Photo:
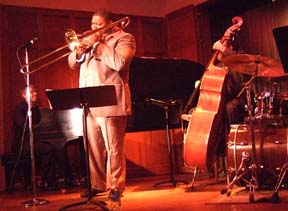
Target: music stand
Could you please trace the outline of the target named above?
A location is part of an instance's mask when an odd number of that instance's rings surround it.
[[[276,45],[279,55],[283,68],[285,73],[288,73],[288,50],[287,46],[288,38],[288,26],[282,26],[280,27],[279,27],[272,29],[272,31]]]
[[[84,145],[86,151],[85,156],[86,160],[87,182],[88,196],[87,200],[80,202],[74,203],[60,208],[60,211],[62,211],[72,207],[88,204],[93,204],[99,206],[103,210],[108,211],[110,210],[106,207],[106,203],[102,201],[91,201],[92,197],[91,190],[90,170],[89,157],[88,143],[87,130],[87,121],[86,116],[89,108],[92,107],[109,106],[117,104],[116,93],[114,85],[107,85],[105,86],[88,87],[82,88],[77,88],[57,90],[52,90],[46,89],[45,91],[47,96],[49,100],[50,106],[54,109],[60,110],[76,108],[82,108],[83,134]]]

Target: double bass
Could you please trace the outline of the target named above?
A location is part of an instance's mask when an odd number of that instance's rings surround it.
[[[223,87],[227,73],[227,70],[216,66],[217,57],[220,51],[215,51],[211,58],[205,71],[201,78],[199,86],[195,88],[191,96],[196,96],[197,90],[199,96],[196,108],[193,109],[184,137],[184,141],[183,153],[185,166],[191,168],[208,170],[208,172],[213,172],[214,164],[217,157],[219,145],[221,140],[221,130],[224,110]],[[237,16],[232,19],[233,25],[228,28],[221,39],[220,42],[224,44],[233,41],[235,33],[240,30],[243,20],[241,17]]]

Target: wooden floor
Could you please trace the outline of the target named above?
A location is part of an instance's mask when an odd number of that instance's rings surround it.
[[[220,193],[223,188],[225,188],[227,183],[225,177],[220,178],[216,180],[203,175],[199,175],[194,184],[193,189],[189,192],[185,191],[188,185],[179,182],[177,187],[174,187],[170,181],[170,175],[166,176],[160,176],[131,179],[127,180],[127,186],[122,198],[122,211],[177,211],[208,210],[206,211],[231,210],[235,211],[242,210],[269,210],[280,211],[288,210],[288,191],[285,187],[279,191],[280,203],[272,203],[270,200],[273,192],[273,188],[264,190],[256,190],[253,195],[255,199],[255,203],[249,202],[249,191],[242,187],[234,186],[230,196],[224,195]],[[80,198],[79,194],[87,189],[80,186],[67,189],[62,189],[58,191],[44,192],[38,191],[35,195],[30,192],[25,192],[21,186],[16,188],[12,193],[1,193],[0,198],[0,211],[31,211],[55,211],[60,209],[67,205],[77,202],[83,201],[84,205],[69,208],[68,210],[104,210],[92,203],[87,205],[85,199]],[[106,202],[108,210],[110,206],[107,193],[93,198],[90,202]],[[175,176],[176,181],[186,181],[190,182],[192,178],[192,174],[184,174]],[[25,207],[23,203],[31,201],[37,202],[42,200],[50,202],[42,205]],[[159,182],[164,182],[167,181],[169,182],[156,187],[153,186]],[[261,202],[265,197],[269,201]]]

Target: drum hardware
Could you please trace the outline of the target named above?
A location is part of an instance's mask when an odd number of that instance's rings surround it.
[[[257,163],[256,152],[255,140],[254,127],[253,106],[252,106],[250,90],[251,88],[250,86],[252,82],[255,78],[257,74],[259,74],[258,66],[261,64],[260,60],[253,60],[254,64],[253,67],[255,67],[253,74],[251,70],[250,75],[251,73],[252,75],[250,79],[245,83],[242,89],[236,97],[240,97],[244,92],[244,90],[246,94],[248,113],[248,117],[247,119],[250,130],[250,135],[252,147],[252,155],[244,151],[242,154],[242,158],[241,163],[233,180],[223,189],[222,188],[221,194],[225,194],[230,195],[231,190],[234,184],[241,179],[246,175],[251,172],[251,177],[249,182],[247,179],[244,180],[247,185],[249,188],[249,200],[250,202],[254,202],[254,193],[256,188],[258,188],[258,181],[256,172],[258,167]],[[245,170],[241,169],[248,163],[249,160],[251,163],[248,168],[246,166]],[[242,57],[242,58],[247,59],[246,57]],[[248,66],[252,65],[250,63]]]
[[[283,110],[283,102],[288,96],[286,93],[282,93],[277,88],[279,82],[287,81],[288,74],[285,74],[283,67],[280,61],[270,58],[259,55],[245,54],[240,54],[236,55],[233,55],[223,58],[223,62],[225,66],[232,70],[248,75],[252,75],[251,81],[256,77],[267,77],[267,81],[273,84],[274,88],[274,92],[263,92],[258,95],[259,99],[255,99],[259,104],[255,109],[255,118],[262,119],[273,118],[276,116],[282,116],[284,111]],[[240,96],[245,89],[242,89],[238,96]],[[246,109],[251,112],[250,108]],[[251,117],[250,113],[248,116]],[[246,82],[249,83],[250,81]]]
[[[236,157],[234,157],[234,163],[235,165],[233,170],[235,170],[235,175],[232,180],[232,181],[227,184],[221,191],[221,194],[225,194],[230,197],[232,189],[235,183],[239,182],[240,180],[244,181],[247,187],[249,187],[249,200],[250,202],[254,202],[254,195],[255,189],[259,187],[258,183],[256,171],[257,171],[258,165],[256,165],[256,154],[255,145],[255,141],[254,141],[254,145],[252,141],[252,153],[254,157],[254,160],[251,156],[249,152],[245,151],[242,152],[242,155],[241,162],[238,168],[236,166]],[[233,152],[236,153],[236,146],[248,146],[247,142],[243,141],[237,144],[236,142],[237,138],[237,135],[235,135],[234,140],[234,142],[229,142],[227,143],[234,146]],[[250,180],[246,179],[245,176],[249,174],[250,178],[251,176]],[[254,137],[254,132],[253,135],[250,134],[251,138]],[[238,131],[238,127],[237,126],[236,131]],[[260,168],[264,168],[261,165]],[[256,140],[254,139],[256,138],[252,139],[251,140]],[[252,129],[250,132],[251,133]],[[228,180],[229,182],[229,177]]]
[[[278,177],[277,184],[276,182],[275,188],[270,200],[273,203],[278,203],[280,201],[278,192],[280,187],[282,184],[283,180],[285,177],[288,167],[288,161],[286,161],[286,162],[281,169],[280,173]]]
[[[282,96],[282,94],[267,92],[263,92],[259,93],[255,96],[254,101],[256,104],[256,106],[254,110],[254,114],[256,119],[274,119],[279,117],[282,118],[283,116],[283,112],[284,100]]]
[[[227,172],[228,184],[221,192],[222,194],[226,193],[229,197],[234,184],[237,183],[241,186],[248,186],[250,190],[249,199],[252,202],[270,202],[277,203],[277,199],[279,201],[278,191],[284,179],[288,166],[288,161],[284,162],[287,157],[287,127],[280,128],[265,124],[265,121],[255,121],[255,141],[257,151],[258,165],[249,165],[252,163],[244,153],[252,154],[251,144],[249,138],[249,125],[231,125],[231,128],[229,136],[227,156]],[[274,190],[272,197],[266,198],[261,198],[256,201],[254,201],[253,193],[257,187],[266,189],[268,188]],[[253,178],[251,182],[250,178],[251,174],[254,175],[257,173],[258,177]],[[257,181],[258,183],[253,183],[252,181]],[[232,182],[228,180],[233,178]],[[258,171],[253,173],[253,170]]]
[[[272,103],[271,93],[269,92],[263,92],[256,94],[256,96],[254,97],[254,101],[256,104],[256,106],[254,110],[254,114],[256,118],[259,117],[261,118],[262,117],[266,114],[265,113],[271,114],[272,112],[273,107],[272,105],[273,101]]]
[[[240,181],[241,178],[245,183],[248,188],[249,186],[249,200],[250,202],[254,202],[254,193],[256,188],[258,188],[258,184],[256,176],[255,178],[257,166],[255,164],[249,165],[251,160],[250,161],[251,158],[249,153],[245,151],[243,151],[242,154],[241,164],[239,166],[234,177],[230,183],[224,188],[221,190],[221,194],[225,194],[225,192],[227,196],[230,196],[232,189],[235,183]],[[249,180],[243,177],[248,174],[251,172],[251,179]]]
[[[257,201],[260,202],[266,202],[279,203],[280,199],[278,192],[282,184],[284,177],[285,179],[286,172],[288,168],[288,161],[286,161],[286,162],[281,169],[280,173],[278,177],[278,179],[273,192],[270,198],[264,197],[265,198],[261,198]]]
[[[239,98],[244,92],[245,90],[246,94],[247,103],[246,107],[248,111],[248,119],[251,119],[253,116],[253,108],[252,104],[251,99],[250,85],[252,82],[256,77],[254,74],[247,82],[243,84],[243,86],[242,90],[238,93],[237,98]]]
[[[238,168],[236,166],[236,157],[234,157],[234,167],[235,175],[231,181],[221,190],[221,194],[225,194],[230,195],[234,184],[242,179],[249,188],[249,201],[254,203],[254,192],[259,186],[257,175],[257,170],[264,167],[259,165],[256,156],[255,123],[260,120],[274,119],[274,105],[276,100],[275,96],[278,97],[275,93],[266,92],[261,93],[260,98],[260,104],[255,111],[256,116],[253,116],[253,109],[251,101],[250,89],[250,85],[256,76],[263,77],[271,77],[273,79],[284,75],[284,72],[280,62],[272,59],[263,57],[259,55],[251,55],[246,54],[242,55],[234,55],[223,59],[223,63],[229,68],[245,74],[251,75],[249,81],[244,84],[242,89],[236,97],[240,97],[246,91],[248,117],[246,122],[250,130],[249,133],[252,148],[251,150],[251,154],[246,151],[242,151],[242,158]],[[278,190],[282,182],[288,167],[287,162],[282,168],[276,187],[271,200],[276,202],[279,198],[278,194]],[[282,97],[280,97],[280,106],[278,115],[282,118]],[[236,153],[236,145],[237,136],[234,137],[234,142],[227,144],[234,144],[234,153]],[[238,144],[238,146],[242,148],[242,144]],[[260,159],[261,161],[261,154]]]

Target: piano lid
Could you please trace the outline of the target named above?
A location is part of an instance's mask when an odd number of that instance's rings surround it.
[[[132,101],[136,102],[143,101],[148,97],[152,98],[167,99],[184,99],[185,102],[189,97],[194,89],[194,84],[196,80],[200,79],[204,71],[204,66],[199,63],[194,62],[190,60],[180,59],[168,59],[135,57],[132,61],[131,65],[130,76],[130,84]]]
[[[180,117],[181,113],[181,107],[186,104],[194,89],[194,85],[195,81],[200,79],[204,71],[204,66],[191,60],[179,59],[168,59],[135,57],[132,61],[130,72],[130,84],[132,103],[132,116],[128,117],[127,132],[143,131],[150,130],[165,129],[165,118],[163,109],[162,109],[145,101],[148,98],[152,98],[160,100],[168,100],[173,99],[177,100],[177,105],[169,110],[169,122],[171,128],[181,127]]]

